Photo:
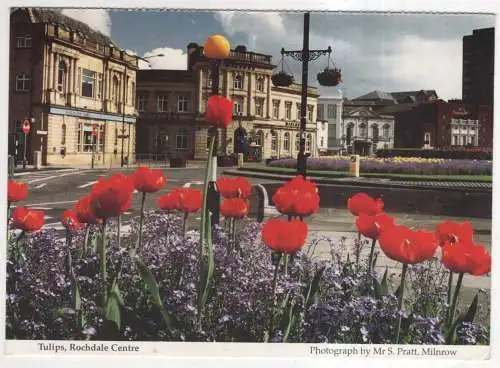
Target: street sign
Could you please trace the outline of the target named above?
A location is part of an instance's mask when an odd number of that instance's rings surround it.
[[[29,120],[24,120],[23,122],[23,126],[22,128],[23,132],[25,135],[29,134],[30,130],[30,124]]]
[[[39,135],[47,135],[48,133],[48,131],[38,130],[37,133]]]

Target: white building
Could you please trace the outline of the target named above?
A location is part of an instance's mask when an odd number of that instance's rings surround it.
[[[342,139],[343,129],[342,123],[343,101],[343,96],[340,90],[338,95],[326,96],[322,96],[318,98],[317,117],[318,122],[326,122],[327,126],[327,151],[331,153],[336,153],[343,149]],[[318,137],[320,139],[319,134]]]
[[[344,109],[343,118],[343,128],[342,137],[345,141],[345,145],[348,153],[356,153],[362,155],[369,155],[374,154],[377,149],[389,149],[394,147],[394,117],[389,115],[382,115],[372,110],[371,107],[362,106],[358,106]]]
[[[317,120],[316,127],[316,140],[317,144],[316,149],[316,156],[322,155],[328,153],[328,138],[329,126],[327,122],[328,121],[325,121]]]

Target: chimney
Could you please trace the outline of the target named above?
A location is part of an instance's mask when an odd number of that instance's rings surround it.
[[[195,61],[195,55],[192,54],[201,47],[196,43],[192,42],[193,43],[189,43],[187,47],[187,70],[192,70],[192,67]]]

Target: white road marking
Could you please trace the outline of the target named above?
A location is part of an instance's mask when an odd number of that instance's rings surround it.
[[[34,207],[51,205],[64,204],[75,203],[79,201],[77,200],[72,200],[70,201],[50,202],[40,203],[33,204],[29,204],[25,205],[27,207]]]
[[[183,185],[184,188],[190,188],[192,184],[193,185],[201,185],[204,183],[201,181],[196,181],[192,182],[188,182]]]
[[[42,188],[47,185],[47,183],[43,183],[35,187],[35,189],[39,189]]]
[[[35,207],[30,207],[31,209],[42,210],[50,210],[53,208],[49,207],[45,207],[37,206],[33,206]],[[48,218],[47,215],[46,218]]]
[[[56,178],[58,178],[70,175],[80,175],[85,174],[85,172],[79,171],[74,171],[70,172],[58,175],[53,175],[35,179],[28,181],[28,184],[31,184],[39,182]]]
[[[85,184],[78,186],[78,188],[84,188],[92,185],[98,182],[96,181],[93,181],[89,182]]]
[[[38,175],[42,174],[48,171],[44,171],[42,170],[40,171],[34,171],[15,173],[13,175],[14,177],[19,176],[26,176],[31,174],[32,175]],[[71,172],[80,170],[81,169],[73,168],[68,168],[70,169],[51,170],[50,171],[51,173],[64,172]]]

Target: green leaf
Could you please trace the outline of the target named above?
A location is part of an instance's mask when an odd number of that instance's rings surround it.
[[[381,293],[385,295],[388,294],[388,267],[386,267],[386,269],[382,278],[382,280],[380,284],[381,288]]]
[[[467,312],[464,316],[462,322],[468,322],[472,323],[476,314],[478,305],[478,294],[476,294]]]
[[[203,192],[203,200],[201,212],[200,231],[200,246],[201,248],[200,253],[202,257],[204,254],[204,243],[206,236],[206,229],[205,225],[206,223],[206,219],[208,216],[207,206],[208,186],[210,178],[209,178],[211,171],[212,162],[212,158],[215,141],[215,137],[210,137],[210,144],[208,157],[206,169],[205,174]]]
[[[373,278],[374,295],[376,299],[381,299],[383,294],[382,291],[382,287],[378,280],[375,278]]]
[[[81,295],[78,281],[74,276],[73,271],[72,273],[73,277],[72,278],[72,296],[74,308],[77,312],[81,310]]]
[[[325,265],[317,270],[308,288],[308,292],[305,296],[305,309],[308,310],[312,304],[319,290],[319,285],[320,281],[325,269]]]
[[[205,224],[205,232],[207,249],[207,260],[202,260],[200,267],[200,275],[201,297],[199,305],[200,311],[201,312],[205,305],[208,298],[209,287],[213,277],[214,269],[214,259],[212,239],[211,228],[211,214],[209,211]]]
[[[136,256],[135,262],[139,272],[141,278],[145,284],[146,288],[149,292],[151,296],[153,303],[159,308],[164,322],[168,330],[172,330],[172,326],[171,317],[165,309],[159,292],[159,288],[157,283],[154,277],[151,272],[143,262]]]
[[[121,295],[121,292],[118,285],[118,281],[119,275],[117,275],[113,280],[109,291],[115,293],[118,298],[120,305],[123,306],[125,304]]]
[[[114,322],[118,330],[122,329],[121,328],[121,321],[120,304],[120,300],[119,296],[112,292],[108,294],[105,304],[105,310],[104,312],[106,320]]]

